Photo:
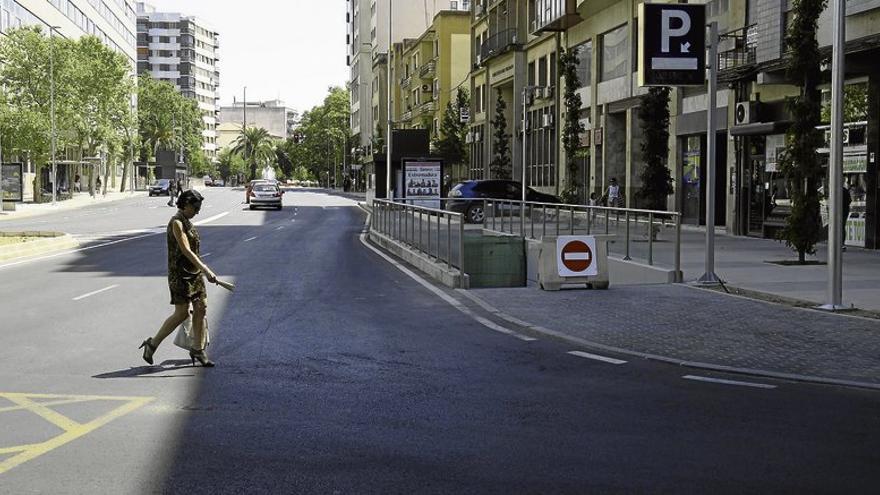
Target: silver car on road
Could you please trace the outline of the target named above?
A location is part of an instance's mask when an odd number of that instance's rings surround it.
[[[269,207],[282,210],[282,200],[283,192],[276,183],[266,182],[257,182],[250,188],[249,208],[252,210],[258,207]]]

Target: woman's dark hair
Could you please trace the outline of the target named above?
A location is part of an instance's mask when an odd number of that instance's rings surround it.
[[[179,209],[184,209],[188,204],[199,205],[202,203],[204,199],[202,195],[198,192],[194,190],[187,190],[182,193],[177,200],[176,204]]]

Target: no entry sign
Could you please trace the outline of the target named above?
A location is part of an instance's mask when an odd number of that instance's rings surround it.
[[[596,259],[596,241],[594,236],[561,236],[557,238],[557,263],[559,276],[564,277],[573,277],[594,276],[598,276],[598,267]]]
[[[706,45],[705,4],[660,4],[644,3],[639,5],[639,86],[675,86],[704,85],[706,80]]]

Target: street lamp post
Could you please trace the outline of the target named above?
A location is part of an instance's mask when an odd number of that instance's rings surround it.
[[[392,153],[392,84],[391,77],[392,71],[391,58],[393,47],[392,34],[393,26],[392,22],[393,18],[393,0],[389,0],[388,27],[388,45],[386,61],[387,110],[386,160],[386,199],[391,200],[395,199],[391,196]]]
[[[51,148],[52,170],[51,182],[52,186],[52,205],[55,206],[57,199],[57,169],[56,152],[57,140],[55,114],[55,98],[54,75],[54,33],[60,28],[57,26],[50,26],[50,110],[51,132]]]

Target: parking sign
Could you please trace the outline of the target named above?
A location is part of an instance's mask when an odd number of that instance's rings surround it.
[[[705,4],[660,4],[644,3],[639,6],[639,86],[700,86],[706,84],[706,35]]]

